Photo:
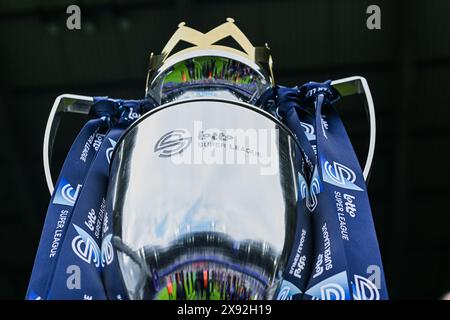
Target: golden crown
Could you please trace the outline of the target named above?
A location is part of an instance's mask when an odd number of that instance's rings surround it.
[[[254,47],[244,34],[234,23],[234,19],[228,17],[224,23],[206,33],[204,33],[187,26],[185,22],[180,23],[177,30],[172,36],[159,55],[155,55],[152,51],[150,55],[149,68],[147,79],[147,84],[152,79],[156,72],[166,65],[171,65],[181,57],[186,56],[186,54],[193,53],[200,50],[212,50],[227,53],[239,57],[256,64],[264,69],[270,78],[269,81],[274,84],[272,68],[273,61],[270,53],[270,49],[266,43],[264,47]],[[231,37],[240,46],[242,50],[217,44],[219,41]],[[193,46],[177,52],[173,52],[176,46],[182,41],[192,44]]]

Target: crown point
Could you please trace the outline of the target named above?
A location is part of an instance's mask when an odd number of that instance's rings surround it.
[[[232,23],[236,22],[235,21],[233,18],[229,17],[225,20]]]
[[[186,23],[184,22],[180,22],[178,26],[178,28],[180,28],[186,25]]]

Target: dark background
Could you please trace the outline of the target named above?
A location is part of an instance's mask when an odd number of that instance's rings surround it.
[[[291,86],[311,80],[318,81],[360,75],[367,78],[374,98],[378,125],[377,144],[369,191],[391,297],[395,299],[416,298],[438,299],[450,289],[449,182],[450,147],[449,143],[450,111],[448,80],[450,73],[450,1],[438,0],[419,1],[311,0],[298,1],[254,0],[105,1],[25,1],[1,0],[0,5],[0,86],[1,134],[0,163],[1,169],[0,202],[0,298],[24,298],[49,199],[43,172],[41,150],[46,121],[54,99],[60,94],[106,95],[118,98],[143,98],[148,57],[151,51],[160,52],[180,21],[204,32],[224,22],[226,17],[232,16],[254,45],[270,44],[275,63],[274,70],[277,83]],[[362,152],[367,141],[367,130],[361,105],[341,102],[340,107],[356,149]],[[66,143],[56,150],[55,160],[61,162],[79,124],[79,119],[64,122],[61,140]],[[82,11],[81,31],[66,30],[66,6],[77,3]],[[375,3],[381,7],[381,30],[367,30],[366,25],[366,7]]]

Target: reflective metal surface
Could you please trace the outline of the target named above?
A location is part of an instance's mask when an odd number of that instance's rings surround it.
[[[270,78],[258,65],[235,54],[215,50],[199,50],[194,53],[179,56],[179,61],[169,66],[165,65],[149,83],[147,89],[150,96],[157,102],[162,104],[177,100],[202,97],[218,97],[229,100],[237,100],[253,104],[257,101],[261,94],[271,87]]]
[[[107,201],[112,209],[114,235],[113,244],[117,254],[121,273],[130,298],[135,299],[271,299],[280,280],[295,233],[297,193],[297,168],[292,160],[299,149],[288,130],[264,112],[250,105],[222,100],[200,99],[169,104],[149,113],[133,125],[119,142],[113,156]]]

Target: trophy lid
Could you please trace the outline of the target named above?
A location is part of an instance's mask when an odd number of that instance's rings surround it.
[[[272,59],[267,44],[263,47],[254,47],[248,39],[234,23],[233,18],[228,18],[226,22],[206,33],[201,32],[187,26],[184,22],[180,23],[177,30],[159,55],[151,54],[146,89],[146,97],[150,96],[160,104],[178,100],[202,96],[212,96],[243,101],[254,104],[264,91],[274,85],[272,69]],[[223,40],[231,37],[240,48],[235,48],[219,44]],[[194,45],[177,52],[173,51],[181,41]]]

